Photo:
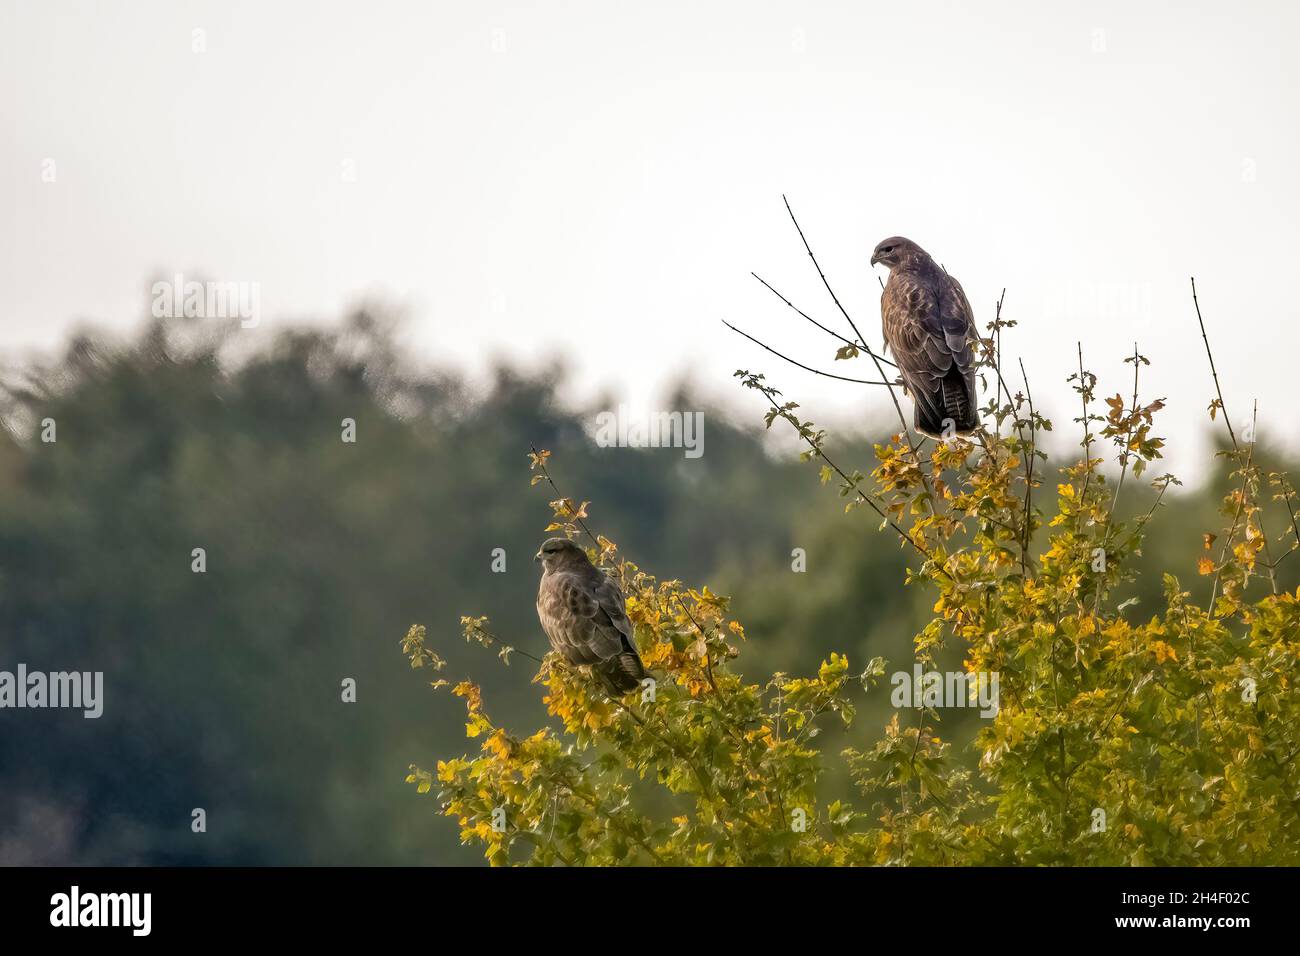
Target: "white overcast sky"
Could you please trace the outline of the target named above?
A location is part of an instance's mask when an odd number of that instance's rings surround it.
[[[1202,430],[1211,389],[1187,284],[1196,275],[1230,407],[1240,419],[1258,397],[1262,438],[1297,442],[1295,269],[1300,225],[1300,5],[1293,2],[653,2],[22,2],[2,0],[0,344],[6,359],[57,348],[70,329],[87,323],[129,333],[146,313],[148,281],[161,273],[260,283],[263,335],[296,320],[332,320],[364,296],[379,296],[406,309],[410,347],[431,359],[482,370],[498,354],[529,363],[560,354],[574,366],[577,401],[611,390],[644,408],[684,374],[758,418],[758,403],[729,379],[737,366],[764,369],[817,420],[863,419],[886,401],[878,390],[819,380],[787,367],[725,330],[724,317],[799,358],[829,368],[834,345],[749,278],[753,269],[829,325],[836,319],[780,203],[787,193],[835,287],[868,336],[879,339],[878,282],[866,260],[878,239],[900,233],[918,241],[963,282],[982,325],[1004,285],[1007,317],[1019,320],[1007,351],[1025,355],[1036,397],[1065,424],[1076,338],[1113,391],[1126,387],[1120,359],[1136,339],[1153,361],[1149,394],[1169,397],[1163,432],[1184,442]],[[1171,462],[1194,481],[1200,456],[1182,452]],[[874,378],[863,363],[835,370]],[[52,158],[57,180],[41,181]]]

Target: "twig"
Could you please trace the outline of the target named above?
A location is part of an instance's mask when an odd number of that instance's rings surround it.
[[[1126,478],[1129,460],[1132,454],[1130,447],[1138,406],[1139,374],[1141,361],[1137,343],[1135,341],[1133,354],[1134,368],[1132,407],[1129,412],[1129,421],[1120,458],[1121,470],[1107,516],[1105,529],[1102,536],[1102,546],[1104,552],[1107,548],[1114,525],[1114,516],[1119,496]],[[1094,596],[1094,613],[1099,609],[1102,588],[1099,583]]]
[[[863,348],[875,364],[883,380],[887,378],[880,359],[872,349],[866,345],[866,340],[835,294],[817,260],[792,210],[787,198],[783,195],[783,201],[804,246],[823,284],[837,307],[861,342]],[[919,465],[919,459],[916,453],[913,438],[892,383],[889,383],[889,392],[914,461],[918,463],[922,483],[927,495],[931,512],[935,512],[934,494],[928,478]]]
[[[1282,476],[1279,484],[1283,492],[1281,497],[1287,508],[1295,540],[1290,548],[1281,556],[1273,562],[1273,569],[1277,568],[1285,558],[1300,548],[1300,526],[1291,500],[1294,493],[1289,482]],[[1283,540],[1285,536],[1285,531],[1279,540]]]
[[[553,480],[536,446],[529,445],[538,467],[547,482],[560,499],[568,501]],[[599,539],[575,513],[574,522],[588,535],[599,550],[603,550],[604,547]]]
[[[865,344],[845,337],[819,322],[797,307],[792,302],[765,280],[751,271],[751,275],[799,315],[823,331],[845,344],[857,349],[866,350]],[[897,368],[896,364],[880,355],[880,361],[893,367]]]
[[[706,652],[704,656],[706,675],[710,685],[715,694],[721,694],[715,680],[712,667],[711,656],[707,647],[708,634],[691,613],[679,595],[674,595],[679,606],[705,641]]]
[[[1140,358],[1136,341],[1134,347],[1134,378],[1132,404],[1128,429],[1125,436],[1124,451],[1121,460],[1121,471],[1113,497],[1108,519],[1108,531],[1113,518],[1118,499],[1127,474],[1129,460],[1132,454],[1129,449],[1132,439],[1133,429],[1137,409],[1139,382]]]
[[[1027,573],[1027,564],[1032,528],[1031,496],[1033,484],[1033,462],[1036,452],[1036,421],[1032,394],[1022,359],[1018,358],[1030,411],[1030,445],[1026,459],[1026,482],[1024,512],[1024,539],[1021,558],[1022,574]]]
[[[825,372],[806,365],[785,355],[769,346],[723,319],[723,324],[733,331],[787,362],[802,369],[824,377],[852,383],[875,385],[889,385],[890,383],[883,381],[877,381],[865,380],[837,375]]]
[[[866,340],[852,319],[842,305],[831,287],[814,255],[802,230],[798,223],[786,196],[782,196],[788,213],[823,284],[837,307],[870,355],[874,355],[866,345]]]
[[[1208,609],[1212,614],[1223,565],[1230,547],[1247,500],[1250,479],[1249,473],[1253,465],[1254,442],[1248,451],[1245,465],[1241,472],[1242,476],[1242,483],[1238,493],[1238,498],[1232,524],[1220,553],[1219,567],[1216,571],[1212,586]]]
[[[1277,596],[1278,590],[1275,569],[1275,563],[1272,557],[1268,535],[1264,526],[1263,515],[1263,508],[1262,503],[1257,509],[1256,521],[1258,525],[1265,557],[1265,561],[1261,562],[1267,568],[1272,594]],[[1251,432],[1253,446],[1257,428],[1258,401],[1256,399],[1252,409]],[[1253,492],[1258,500],[1259,477],[1255,474],[1253,484]]]
[[[1219,403],[1219,409],[1222,413],[1224,421],[1235,449],[1239,450],[1238,443],[1228,415],[1210,346],[1206,332],[1197,297],[1194,277],[1191,277],[1192,294],[1198,321],[1209,361]]]
[[[1001,335],[1003,324],[1001,317],[1006,291],[1004,287],[995,305],[995,318],[989,327],[993,330],[991,362],[986,356],[983,367],[992,367],[996,381],[991,407],[996,410],[1000,395],[1005,395],[1006,406],[1023,453],[1026,489],[1023,535],[1018,529],[1011,529],[1013,538],[1021,547],[1020,565],[1022,575],[1027,575],[1031,563],[1028,554],[1032,529],[1031,511],[1034,461],[1036,453],[1036,418],[1026,372],[1022,360],[1020,365],[1030,409],[1030,440],[1026,442],[1023,424],[1015,399],[1001,371],[1001,356],[1002,352]],[[1000,440],[1000,423],[995,414],[995,435]],[[993,455],[988,446],[981,437],[981,443],[986,455]]]
[[[542,658],[537,657],[526,651],[512,645],[503,645],[501,646],[506,649],[511,653],[516,653],[539,664],[545,663]]]
[[[856,492],[861,500],[868,504],[906,542],[925,558],[934,561],[927,549],[921,546],[883,511],[869,495],[862,491],[858,482],[852,479],[833,461],[827,456],[818,443],[807,436],[802,428],[796,426],[796,430],[813,451],[816,456],[820,458],[837,473],[846,486]],[[783,418],[787,416],[782,408],[764,388],[759,389]],[[941,563],[935,561],[936,568],[952,581],[956,579]]]
[[[1192,276],[1190,280],[1194,305],[1216,390],[1218,405],[1235,451],[1240,453],[1240,447],[1227,410],[1200,308],[1195,285],[1195,280]],[[1257,419],[1257,401],[1252,418],[1251,447],[1247,458],[1241,491],[1242,500],[1238,502],[1238,508],[1233,520],[1228,539],[1221,554],[1220,563],[1226,556],[1227,548],[1235,531],[1247,491],[1250,486],[1250,471],[1253,466],[1254,442],[1254,430]],[[1259,518],[1260,533],[1263,538],[1272,591],[1277,594],[1275,565],[1272,561],[1266,530]],[[1216,573],[1211,592],[1210,607],[1212,611],[1222,568]]]
[[[1145,524],[1149,522],[1160,505],[1165,492],[1169,486],[1169,482],[1162,482],[1159,487],[1157,496],[1150,509],[1140,518],[1134,524],[1133,532],[1123,541],[1117,550],[1122,551],[1137,538]]]
[[[1092,470],[1091,445],[1091,434],[1089,426],[1089,404],[1088,399],[1090,388],[1086,381],[1082,358],[1081,341],[1077,341],[1077,347],[1080,391],[1082,408],[1082,422],[1084,430],[1085,468],[1084,481],[1080,497],[1080,503],[1084,501],[1089,487]]]
[[[995,349],[993,357],[993,367],[999,387],[1006,398],[1014,427],[1022,449],[1028,449],[1024,463],[1026,485],[1032,484],[1032,461],[1036,448],[1035,425],[1032,401],[1030,403],[1030,442],[1026,443],[1022,422],[1016,403],[1001,371],[1001,334],[1002,326],[1001,315],[1006,291],[1004,287],[996,305],[993,327],[995,334]],[[1022,575],[1026,570],[1027,561],[1022,550]],[[1028,525],[1030,515],[1026,514],[1024,519]],[[994,401],[996,405],[998,391],[996,388]],[[1030,501],[1027,488],[1026,504]],[[1023,362],[1021,363],[1022,377],[1024,374]],[[1027,377],[1025,377],[1027,393],[1028,389]],[[1000,423],[997,430],[1000,439]],[[989,451],[986,445],[985,452]]]

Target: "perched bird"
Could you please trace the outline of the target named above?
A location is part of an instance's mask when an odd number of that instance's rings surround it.
[[[904,384],[914,400],[914,421],[917,431],[938,438],[974,432],[979,426],[975,373],[976,356],[971,344],[976,337],[973,313],[961,285],[915,243],[903,237],[886,238],[877,245],[869,262],[885,264],[891,271],[881,299],[883,336],[898,365]]]
[[[544,542],[534,558],[544,565],[537,600],[539,619],[553,649],[573,664],[589,665],[606,690],[616,697],[638,688],[646,672],[635,645],[633,627],[625,612],[625,597],[615,582],[592,564],[583,550],[572,541],[564,538],[551,538]]]

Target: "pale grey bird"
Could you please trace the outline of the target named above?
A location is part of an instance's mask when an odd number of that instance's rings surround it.
[[[647,674],[636,648],[633,626],[625,611],[625,598],[615,581],[593,565],[581,547],[566,538],[551,538],[544,542],[534,558],[544,565],[536,603],[539,619],[553,649],[572,664],[589,665],[606,690],[614,696],[621,696],[638,688]]]
[[[882,323],[885,342],[894,356],[905,385],[914,402],[914,424],[918,431],[936,438],[972,433],[980,426],[975,378],[976,355],[973,346],[977,339],[972,311],[961,285],[915,243],[901,236],[882,240],[872,253],[871,264],[885,264],[891,271],[881,299]]]

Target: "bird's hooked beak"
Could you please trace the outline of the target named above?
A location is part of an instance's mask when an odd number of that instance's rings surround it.
[[[542,551],[539,549],[534,556],[533,561],[541,561],[543,556]]]
[[[870,265],[874,266],[881,261],[880,255],[874,253],[870,259]]]

